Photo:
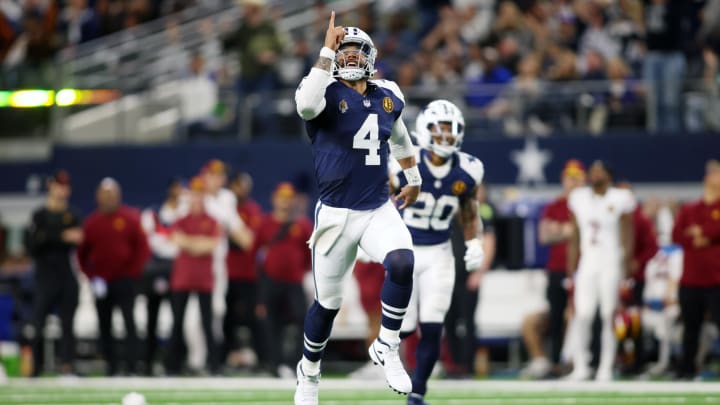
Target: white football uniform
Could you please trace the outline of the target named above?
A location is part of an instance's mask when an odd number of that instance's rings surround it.
[[[315,299],[325,308],[336,309],[340,308],[344,275],[353,269],[359,246],[374,261],[382,263],[389,252],[398,249],[412,249],[412,242],[409,233],[392,202],[388,201],[378,208],[370,210],[357,210],[333,207],[318,202],[315,211],[315,228],[309,242],[312,253],[313,269],[315,284]]]
[[[587,375],[588,359],[587,348],[589,344],[591,324],[599,305],[601,317],[603,321],[601,359],[598,373],[605,378],[611,374],[617,343],[613,333],[612,316],[617,306],[619,285],[622,275],[622,260],[624,247],[622,246],[620,221],[621,215],[633,212],[636,205],[634,197],[629,191],[610,187],[604,195],[598,195],[589,187],[582,187],[571,192],[568,199],[568,207],[574,215],[579,230],[580,244],[580,259],[575,278],[575,287],[574,300],[576,320],[574,324],[578,346],[574,358],[574,373]]]
[[[456,152],[441,166],[431,165],[428,151],[420,148],[416,157],[423,182],[418,200],[411,206],[403,210],[403,219],[412,236],[415,255],[414,284],[409,306],[401,328],[402,332],[412,332],[419,323],[442,323],[451,303],[455,277],[455,261],[449,239],[450,235],[450,225],[460,206],[460,198],[471,198],[476,186],[481,183],[484,175],[484,166],[480,160],[464,152]],[[404,177],[401,173],[397,173],[398,185],[402,186],[406,184]]]

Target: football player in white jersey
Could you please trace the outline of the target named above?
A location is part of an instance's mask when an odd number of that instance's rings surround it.
[[[455,261],[450,241],[450,225],[458,211],[460,220],[463,225],[467,248],[465,263],[467,271],[474,271],[483,264],[483,251],[481,241],[482,227],[477,215],[479,207],[475,198],[477,186],[483,181],[484,169],[481,160],[460,151],[464,133],[465,122],[461,111],[452,103],[446,100],[434,100],[418,116],[416,122],[416,134],[422,146],[416,153],[416,158],[423,182],[418,199],[415,203],[402,211],[404,221],[411,233],[416,260],[411,299],[401,330],[404,336],[412,334],[419,327],[421,336],[416,353],[416,368],[412,378],[412,389],[407,403],[413,405],[423,405],[429,377],[439,356],[443,322],[450,306],[455,278]],[[404,186],[407,182],[402,172],[398,172],[394,186]]]
[[[590,186],[577,189],[570,194],[568,201],[573,227],[573,233],[568,246],[568,267],[569,275],[574,277],[575,291],[574,295],[575,317],[573,328],[577,344],[573,357],[573,371],[566,379],[573,380],[588,380],[591,375],[589,367],[588,351],[592,321],[599,306],[602,322],[600,363],[595,378],[599,381],[608,381],[612,379],[617,343],[613,327],[613,314],[618,304],[619,286],[620,280],[629,275],[633,249],[633,227],[632,216],[636,203],[630,191],[612,187],[612,172],[607,163],[599,160],[593,163],[589,170],[589,178]]]

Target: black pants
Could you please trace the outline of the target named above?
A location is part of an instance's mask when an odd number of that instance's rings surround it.
[[[75,312],[78,305],[78,282],[69,269],[65,274],[52,277],[53,269],[38,269],[33,302],[33,326],[35,333],[32,340],[33,360],[33,373],[36,377],[43,372],[43,335],[46,319],[49,314],[57,309],[61,323],[62,333],[59,352],[62,365],[71,367],[75,357],[75,339],[73,327]]]
[[[152,367],[155,361],[158,348],[157,325],[160,306],[164,300],[170,300],[169,283],[169,277],[172,267],[172,261],[159,260],[155,260],[149,264],[143,277],[144,291],[147,301],[147,321],[145,351],[145,371],[147,375],[152,374]]]
[[[293,365],[302,347],[304,319],[307,308],[307,302],[302,284],[281,282],[262,276],[259,301],[267,308],[267,317],[264,323],[265,349],[265,356],[267,364],[273,372],[282,364]],[[286,336],[287,326],[294,326],[298,336]],[[288,350],[286,354],[285,347]]]
[[[185,312],[188,300],[191,293],[196,294],[199,303],[202,327],[205,337],[207,352],[207,365],[212,373],[219,371],[219,365],[217,353],[217,346],[214,334],[212,330],[212,321],[213,317],[212,308],[211,293],[207,292],[199,292],[177,291],[171,293],[171,297],[173,316],[173,321],[172,334],[166,365],[168,373],[173,374],[179,374],[185,362],[184,349],[184,336],[183,329]]]
[[[715,324],[720,328],[720,287],[687,287],[681,286],[679,290],[679,302],[681,310],[681,317],[684,327],[682,343],[683,347],[683,359],[680,372],[684,377],[691,377],[696,375],[698,371],[696,367],[695,361],[698,351],[701,327],[707,311],[709,311],[712,319]]]
[[[126,371],[131,374],[135,373],[138,359],[138,348],[136,327],[133,314],[137,280],[133,278],[123,278],[107,282],[107,293],[105,297],[96,299],[96,307],[99,323],[101,347],[108,365],[107,374],[112,375],[119,373],[119,358],[125,358]],[[123,318],[125,329],[125,349],[122,357],[118,356],[115,349],[115,343],[112,333],[112,319],[113,309],[117,306],[120,310]]]
[[[253,348],[258,357],[260,362],[264,362],[265,351],[263,343],[263,326],[261,320],[256,316],[257,296],[258,282],[246,281],[229,280],[228,283],[226,297],[226,312],[223,323],[223,332],[225,340],[223,353],[225,357],[231,352],[238,349],[237,326],[244,326],[250,329]]]
[[[456,274],[452,300],[445,321],[446,337],[450,353],[454,363],[462,367],[464,373],[474,374],[474,366],[476,343],[476,335],[475,314],[478,303],[478,290],[468,290],[466,286],[468,274],[465,268],[464,255],[466,249],[462,230],[454,220],[451,229],[451,241],[455,260]]]
[[[551,361],[555,364],[559,363],[563,345],[565,330],[565,321],[564,316],[568,300],[567,291],[562,284],[566,277],[565,272],[560,272],[548,271],[548,283],[546,293],[549,305],[549,334],[551,346]]]

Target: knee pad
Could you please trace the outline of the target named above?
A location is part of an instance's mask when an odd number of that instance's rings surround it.
[[[388,273],[390,280],[400,285],[404,285],[411,284],[413,279],[414,257],[413,251],[409,249],[398,249],[392,251],[387,254],[383,262],[383,264]]]

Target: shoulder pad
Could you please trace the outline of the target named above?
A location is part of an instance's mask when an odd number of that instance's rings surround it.
[[[482,183],[484,175],[484,166],[481,160],[473,156],[463,152],[458,152],[457,154],[460,168],[470,175],[477,185]]]

